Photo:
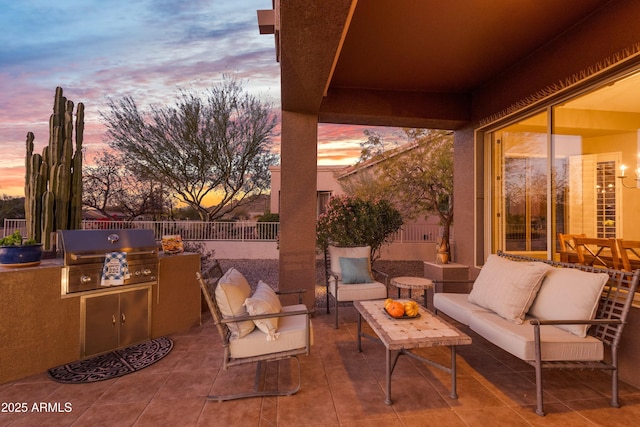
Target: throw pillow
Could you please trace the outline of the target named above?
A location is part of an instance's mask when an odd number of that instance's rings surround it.
[[[339,257],[342,275],[342,284],[353,284],[372,283],[373,281],[371,275],[369,263],[370,262],[369,258],[357,258]]]
[[[370,258],[371,250],[370,246],[348,247],[328,246],[328,250],[330,258],[330,268],[333,273],[337,274],[340,279],[342,278],[342,272],[340,264],[340,257],[361,258]]]
[[[468,297],[468,301],[482,307],[493,311],[502,317],[517,324],[523,323],[524,317],[533,302],[547,271],[552,267],[540,262],[521,262],[509,260],[492,253],[481,270]]]
[[[272,288],[267,284],[260,280],[256,289],[253,295],[245,300],[244,304],[247,310],[250,315],[272,314],[279,313],[282,307],[278,297]],[[255,325],[261,330],[267,334],[267,340],[270,341],[277,339],[278,317],[254,320]]]
[[[528,314],[542,320],[589,320],[594,318],[602,291],[609,278],[607,273],[591,273],[569,268],[553,268],[547,274]],[[585,337],[590,325],[555,325],[558,327],[580,337]]]
[[[215,290],[215,299],[223,318],[227,318],[245,315],[248,313],[243,305],[245,300],[251,294],[251,289],[245,277],[238,271],[232,267],[221,277]],[[240,338],[250,333],[255,327],[254,321],[248,320],[248,321],[228,323],[227,325],[231,333],[231,338]]]

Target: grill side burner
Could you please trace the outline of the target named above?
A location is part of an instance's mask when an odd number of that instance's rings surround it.
[[[125,279],[123,285],[146,284],[156,284],[158,275],[158,248],[152,230],[60,230],[59,235],[59,240],[64,251],[64,265],[62,275],[62,294],[103,289],[110,289],[114,287],[104,287],[100,285],[105,257],[108,252],[126,252],[130,275],[130,279]]]

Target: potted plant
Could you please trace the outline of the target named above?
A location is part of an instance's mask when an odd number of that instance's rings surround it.
[[[14,233],[0,240],[0,265],[7,266],[17,267],[34,266],[40,264],[42,257],[42,244],[38,243],[31,239],[25,240],[17,229]]]

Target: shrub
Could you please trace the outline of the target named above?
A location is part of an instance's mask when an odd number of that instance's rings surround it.
[[[385,199],[371,201],[352,196],[335,196],[330,199],[327,208],[327,212],[318,217],[316,234],[317,246],[322,252],[329,244],[341,246],[360,246],[369,245],[372,249],[372,260],[377,258],[380,247],[386,243],[390,243],[393,234],[400,229],[403,223],[402,215]]]

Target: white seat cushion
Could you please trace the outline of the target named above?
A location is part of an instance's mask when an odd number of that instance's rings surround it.
[[[230,356],[233,358],[243,358],[302,348],[306,347],[306,315],[289,316],[280,317],[278,330],[279,336],[277,340],[267,341],[266,334],[257,328],[249,334],[241,338],[237,338],[231,339],[229,344]],[[288,312],[307,309],[304,303],[282,307],[282,312]],[[313,344],[313,338],[312,329],[310,325],[310,344]]]
[[[337,282],[337,290],[335,280],[331,279],[329,281],[329,291],[337,301],[352,301],[376,299],[387,298],[387,288],[382,282],[375,282],[359,284],[343,284],[341,281]]]
[[[453,319],[466,325],[469,325],[470,319],[472,314],[477,311],[484,312],[488,312],[490,311],[468,301],[468,294],[452,293],[434,293],[434,307],[438,310],[440,310]]]
[[[517,357],[521,359],[530,361],[535,360],[534,327],[528,323],[528,319],[522,324],[516,324],[489,312],[472,312],[469,325],[471,329],[489,341]],[[573,360],[578,361],[598,361],[603,359],[604,355],[603,343],[599,340],[590,336],[582,338],[551,325],[541,326],[542,356],[542,360],[547,361]]]

